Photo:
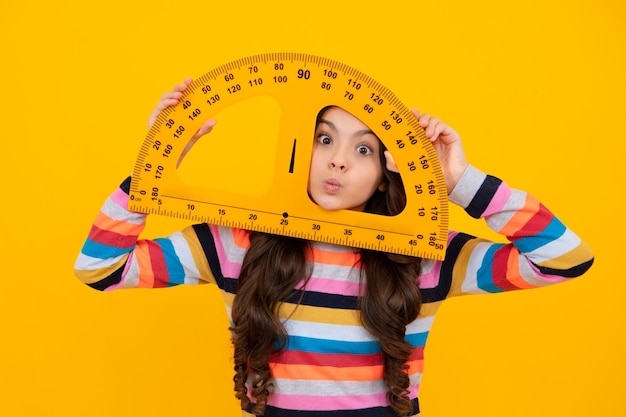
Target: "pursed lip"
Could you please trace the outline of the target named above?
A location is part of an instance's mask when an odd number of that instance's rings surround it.
[[[338,192],[341,187],[341,183],[336,179],[334,178],[330,178],[324,181],[324,188],[326,192],[330,193],[334,193]]]

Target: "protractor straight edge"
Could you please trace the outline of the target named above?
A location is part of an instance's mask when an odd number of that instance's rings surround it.
[[[351,67],[331,59],[302,53],[269,53],[242,58],[213,69],[192,82],[177,105],[166,109],[159,115],[143,142],[134,168],[130,191],[130,209],[139,212],[330,243],[440,260],[444,259],[448,235],[448,200],[445,181],[435,150],[412,113],[391,91],[370,77]],[[377,135],[395,159],[406,192],[406,206],[399,215],[387,216],[348,210],[327,211],[318,206],[306,195],[316,116],[326,106],[338,106],[357,117]],[[226,189],[216,186],[223,178],[203,178],[194,185],[181,178],[177,164],[193,135],[205,121],[240,103],[260,97],[270,97],[280,109],[277,138],[269,148],[271,162],[262,167],[273,180],[262,193],[243,192],[234,188]],[[238,123],[246,124],[247,114],[236,115]],[[213,132],[201,140],[211,142]],[[229,155],[236,162],[238,155]],[[193,147],[185,160],[195,151]]]

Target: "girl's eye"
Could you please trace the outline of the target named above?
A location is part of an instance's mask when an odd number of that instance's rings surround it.
[[[365,145],[361,145],[356,148],[357,152],[362,155],[369,155],[373,153],[371,148]]]
[[[318,136],[318,140],[321,144],[325,144],[327,145],[332,143],[332,139],[327,135],[323,134]]]

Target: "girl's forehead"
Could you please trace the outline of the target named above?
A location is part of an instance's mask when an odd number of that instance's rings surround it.
[[[323,114],[323,116],[328,117],[344,117],[349,119],[353,119],[360,122],[360,120],[353,115],[353,114],[342,108],[337,106],[330,106]]]
[[[330,125],[336,129],[343,128],[360,130],[365,131],[371,131],[368,126],[364,124],[361,120],[356,117],[349,112],[339,107],[331,107],[322,114],[320,122]]]

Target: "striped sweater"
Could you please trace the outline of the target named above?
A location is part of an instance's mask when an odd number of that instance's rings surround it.
[[[279,315],[284,319],[288,337],[286,349],[270,358],[274,391],[269,398],[265,417],[370,417],[395,416],[387,404],[380,344],[361,325],[356,299],[362,292],[359,276],[360,251],[350,248],[312,241],[306,257],[312,266],[312,275],[298,306],[287,301],[280,306]],[[450,201],[463,207],[470,216],[485,219],[489,227],[507,237],[510,243],[497,243],[451,231],[445,261],[423,260],[421,275],[415,279],[422,292],[423,304],[418,318],[406,327],[406,339],[415,347],[409,359],[410,396],[414,404],[414,415],[419,414],[418,395],[424,363],[424,349],[431,326],[442,301],[449,297],[464,294],[493,293],[544,286],[581,275],[591,266],[593,259],[590,249],[537,200],[525,192],[511,189],[503,182],[470,166],[450,195]],[[249,231],[204,224],[190,226],[165,238],[150,240],[138,240],[147,216],[127,211],[129,179],[108,198],[97,217],[75,265],[76,276],[90,287],[106,291],[123,288],[155,288],[186,284],[213,283],[221,290],[229,318],[243,258],[249,243]],[[248,411],[242,410],[242,416],[251,416]]]

